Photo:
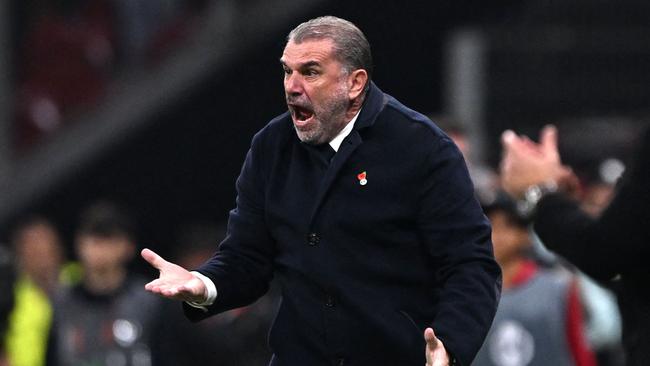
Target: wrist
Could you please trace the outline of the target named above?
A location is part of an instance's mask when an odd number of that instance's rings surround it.
[[[208,306],[213,304],[217,296],[217,291],[213,281],[206,276],[197,271],[193,271],[190,273],[200,280],[203,285],[204,289],[203,298],[201,301],[193,301],[192,303],[196,305],[204,306]]]
[[[517,211],[524,217],[528,217],[532,216],[539,201],[545,196],[558,191],[558,184],[553,179],[542,183],[529,186],[524,191],[522,199],[517,201]]]

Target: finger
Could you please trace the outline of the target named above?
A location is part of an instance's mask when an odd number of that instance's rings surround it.
[[[160,283],[151,282],[151,283],[145,285],[145,289],[150,292],[157,295],[167,298],[174,299],[180,298],[180,292],[178,288]]]
[[[167,286],[167,284],[165,282],[160,279],[156,279],[144,285],[146,290],[150,290],[155,287],[156,288],[162,287],[163,286]]]
[[[426,328],[424,334],[426,344],[425,353],[426,362],[426,366],[430,366],[434,365],[434,352],[437,346],[437,339],[434,332],[432,328]]]
[[[558,135],[556,126],[551,125],[546,125],[542,130],[540,136],[540,143],[543,149],[547,152],[557,152],[557,147]]]
[[[424,337],[427,344],[427,347],[431,350],[435,349],[436,348],[438,344],[438,340],[432,328],[426,328],[424,333]]]
[[[164,265],[169,263],[160,256],[151,250],[147,248],[146,248],[141,251],[141,256],[150,264],[155,268],[159,270],[161,270]]]
[[[510,130],[507,130],[502,133],[501,138],[502,145],[505,149],[506,148],[511,145],[516,141],[517,137],[517,136],[514,131]]]
[[[538,154],[540,149],[538,145],[532,141],[525,135],[519,136],[511,130],[506,130],[502,135],[501,139],[503,150],[504,155],[513,154],[517,156],[531,154]]]

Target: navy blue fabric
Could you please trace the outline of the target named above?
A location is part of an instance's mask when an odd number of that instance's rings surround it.
[[[367,98],[353,130],[328,165],[314,158],[313,151],[298,140],[288,112],[274,119],[254,137],[237,183],[237,206],[230,214],[228,233],[217,254],[198,270],[213,280],[218,288],[218,298],[207,312],[185,306],[187,316],[195,320],[250,303],[265,293],[273,276],[281,283],[283,300],[270,334],[270,345],[274,353],[273,365],[421,365],[425,364],[423,330],[430,325],[462,365],[469,365],[482,343],[495,313],[500,291],[500,270],[493,257],[490,226],[473,194],[473,187],[461,154],[449,138],[426,117],[407,108],[372,84]]]

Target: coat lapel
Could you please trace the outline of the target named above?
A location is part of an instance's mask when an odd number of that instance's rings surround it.
[[[345,163],[356,149],[361,145],[362,140],[357,130],[353,130],[343,142],[339,148],[338,152],[334,156],[327,170],[319,188],[314,206],[311,213],[310,220],[310,228],[312,225],[317,213],[331,186]]]
[[[345,139],[331,162],[329,167],[320,185],[314,205],[311,212],[310,221],[310,227],[314,225],[314,220],[327,194],[342,168],[346,162],[354,152],[363,142],[359,131],[364,129],[373,125],[379,113],[384,107],[387,101],[382,91],[371,81],[369,93],[362,110],[355,124],[355,128]]]

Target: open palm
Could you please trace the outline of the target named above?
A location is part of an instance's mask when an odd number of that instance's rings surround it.
[[[160,272],[159,278],[152,281],[145,285],[146,290],[166,298],[174,299],[193,302],[203,302],[206,298],[206,288],[203,282],[183,267],[167,261],[154,252],[148,249],[143,249],[141,255],[144,259]]]

